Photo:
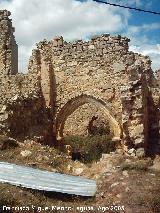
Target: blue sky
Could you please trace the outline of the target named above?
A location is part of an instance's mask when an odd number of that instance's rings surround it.
[[[142,27],[138,35],[144,37],[145,35],[147,39],[148,37],[148,42],[150,42],[154,44],[156,43],[160,43],[160,15],[156,15],[147,13],[140,12],[132,10],[130,10],[130,17],[128,20],[128,24],[129,26],[133,26]],[[141,3],[137,5],[138,8],[141,8],[147,10],[155,11],[160,12],[160,1],[158,0],[151,0],[153,1],[147,0],[140,0]],[[143,26],[147,26],[146,27],[144,30]],[[137,4],[132,5],[136,7],[136,5]],[[128,3],[124,4],[127,5],[127,4]]]
[[[15,35],[19,48],[19,68],[21,72],[25,72],[32,49],[35,45],[35,43],[45,38],[49,40],[58,35],[62,35],[65,40],[87,39],[94,35],[99,35],[102,33],[109,33],[112,35],[120,34],[128,37],[131,39],[130,46],[130,50],[146,55],[149,55],[152,61],[152,68],[155,70],[160,68],[160,15],[156,15],[129,10],[97,3],[90,0],[47,0],[43,1],[37,0],[0,0],[0,9],[9,9],[12,13],[13,24],[16,29]],[[160,0],[109,0],[106,2],[117,3],[122,5],[135,7],[147,10],[151,10],[160,12]]]

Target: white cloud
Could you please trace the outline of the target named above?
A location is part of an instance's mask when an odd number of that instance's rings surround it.
[[[130,46],[130,50],[134,52],[141,53],[143,55],[147,55],[145,56],[149,55],[152,61],[152,66],[153,70],[158,70],[160,67],[160,44],[151,45],[147,44],[145,44],[141,46],[133,46],[135,45]]]
[[[151,31],[160,29],[160,23],[153,23],[149,24],[144,24],[140,26],[129,26],[126,32],[127,38],[128,36],[131,40],[130,45],[130,49],[131,51],[139,53],[143,55],[147,55],[151,58],[152,62],[152,64],[151,65],[153,70],[159,69],[160,67],[160,44],[155,44],[155,42],[150,40],[147,34],[149,32],[153,32]]]
[[[138,41],[142,40],[147,42],[147,36],[142,38],[134,36],[132,36],[140,32],[140,28],[136,27],[128,27],[128,20],[130,16],[129,11],[124,9],[97,3],[91,0],[86,1],[82,3],[82,2],[74,0],[12,0],[8,1],[4,0],[0,0],[0,9],[9,9],[12,13],[13,26],[16,28],[15,34],[16,38],[19,48],[19,71],[24,71],[27,67],[29,56],[34,45],[45,38],[49,40],[58,35],[62,35],[65,40],[84,39],[92,35],[104,33],[121,33],[128,29],[127,34],[132,40],[131,44],[134,45]],[[139,6],[142,4],[142,0],[131,0],[129,1],[123,0],[116,2]],[[158,23],[157,25],[150,26],[144,25],[143,28],[147,31],[150,27],[154,28],[159,27]],[[137,44],[140,45],[140,42]]]
[[[146,32],[154,30],[160,29],[160,23],[159,23],[155,22],[157,23],[145,24],[144,24],[140,26],[129,26],[127,30],[127,34],[131,35],[131,36],[139,33],[140,35],[140,33],[145,31]]]
[[[51,39],[57,35],[62,35],[66,39],[72,40],[73,39],[78,39],[85,38],[90,35],[104,32],[109,33],[114,33],[122,30],[126,27],[128,14],[126,11],[120,11],[116,8],[112,7],[113,8],[106,7],[102,4],[98,4],[90,0],[82,3],[74,0],[47,0],[43,1],[35,0],[14,0],[10,1],[0,1],[0,8],[7,9],[12,12],[13,25],[15,26],[16,30],[15,34],[17,42],[19,46],[20,67],[20,71],[25,69],[24,68],[28,62],[28,52],[30,52],[31,46],[37,42],[44,39]]]

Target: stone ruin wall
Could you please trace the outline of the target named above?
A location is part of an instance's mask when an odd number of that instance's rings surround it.
[[[98,119],[94,121],[93,126],[97,127],[97,128],[101,126],[104,128],[108,127],[109,128],[105,130],[107,131],[111,129],[108,126],[108,122],[107,122],[105,114],[101,108],[99,108],[92,104],[88,103],[87,103],[77,109],[69,116],[68,117],[65,123],[64,130],[64,136],[76,135],[87,136],[89,133],[88,129],[89,125],[89,123],[92,119],[94,115],[95,116],[99,118]],[[96,134],[96,132],[94,132],[90,135],[92,135]],[[104,132],[105,134],[105,131]]]
[[[155,153],[157,152],[160,153],[160,70],[156,70],[158,71],[155,71],[155,77],[152,82],[152,86],[150,89],[150,94],[148,102],[149,113],[148,118],[149,116],[149,136],[150,134],[149,141],[149,147],[152,152]]]
[[[69,121],[65,123],[65,132],[73,132],[73,131],[78,133],[78,129],[71,130],[70,127],[73,126],[77,127],[82,124],[82,119],[78,119],[84,115],[84,120],[89,120],[92,114],[94,115],[93,107],[87,110],[82,106],[78,105],[77,102],[73,103],[76,99],[83,104],[83,96],[88,96],[90,100],[92,97],[98,101],[96,102],[102,101],[106,103],[106,107],[109,112],[118,123],[122,131],[123,136],[121,135],[114,135],[117,136],[123,137],[123,141],[127,146],[134,147],[139,147],[147,143],[148,137],[148,121],[147,116],[148,114],[147,101],[149,93],[148,91],[154,77],[151,68],[151,63],[150,58],[128,51],[128,39],[124,37],[118,36],[113,37],[108,34],[93,38],[89,42],[79,41],[72,43],[64,41],[62,37],[57,38],[52,41],[48,42],[46,40],[37,44],[41,55],[49,55],[52,62],[53,74],[56,81],[56,104],[57,122],[63,122],[69,117]],[[64,113],[66,113],[66,119],[62,118]],[[86,104],[91,103],[86,101]],[[76,108],[76,103],[79,107]],[[110,116],[107,117],[110,121]],[[95,111],[97,108],[95,104]]]
[[[16,43],[13,36],[14,31],[12,25],[11,19],[9,19],[10,13],[11,12],[3,10],[5,11],[0,11],[0,29],[2,33],[0,35],[0,96],[1,100],[0,105],[0,133],[6,134],[13,137],[20,139],[29,138],[33,138],[39,142],[43,142],[50,143],[52,139],[52,130],[53,122],[47,109],[45,101],[41,91],[42,90],[41,86],[40,65],[39,59],[37,53],[37,51],[33,51],[29,63],[28,70],[28,74],[22,74],[18,73],[18,51]]]
[[[159,96],[159,87],[155,86],[157,82],[151,69],[151,63],[150,58],[128,51],[128,46],[129,38],[118,36],[111,36],[107,34],[93,38],[89,41],[84,41],[80,40],[72,43],[64,41],[62,37],[58,37],[49,42],[45,40],[37,44],[37,48],[32,53],[29,63],[28,74],[17,74],[17,59],[12,60],[14,51],[16,51],[13,33],[11,21],[8,17],[10,14],[6,11],[0,11],[0,26],[9,26],[1,38],[0,47],[1,53],[0,58],[1,86],[0,91],[1,103],[0,122],[1,128],[5,133],[6,129],[15,136],[20,133],[26,137],[30,135],[32,137],[36,136],[41,141],[50,143],[54,136],[63,137],[63,132],[66,134],[71,133],[85,134],[86,126],[94,114],[110,123],[110,127],[113,132],[115,137],[122,142],[124,148],[135,148],[144,147],[148,150],[148,142],[153,134],[151,127],[154,122],[156,126],[155,116],[151,116],[150,112],[157,111],[157,106],[153,107],[148,105],[154,105],[151,101],[154,97]],[[9,52],[8,61],[4,60],[4,55]],[[9,44],[6,51],[5,43]],[[17,124],[19,124],[17,133]]]
[[[9,16],[12,14],[8,11],[4,10],[0,10],[0,72],[1,72],[0,74],[16,74],[18,71],[18,47],[16,43],[15,38],[13,34],[15,29],[12,27],[12,23],[10,18],[9,20]]]

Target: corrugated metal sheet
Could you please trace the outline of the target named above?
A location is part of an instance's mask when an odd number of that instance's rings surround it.
[[[35,169],[30,167],[17,165],[4,162],[0,162],[0,182],[4,183],[8,183],[13,185],[40,190],[49,191],[59,192],[63,193],[79,195],[84,196],[94,196],[96,191],[96,182],[92,180],[80,177],[63,174],[45,171],[46,170]]]

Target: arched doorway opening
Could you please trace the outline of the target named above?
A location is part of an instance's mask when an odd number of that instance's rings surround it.
[[[110,127],[111,130],[114,137],[118,137],[121,138],[121,134],[122,134],[120,125],[117,120],[116,120],[112,114],[112,112],[111,107],[109,103],[106,103],[102,100],[101,100],[89,95],[82,94],[80,96],[73,98],[66,103],[59,112],[56,121],[56,134],[57,138],[63,138],[63,132],[65,123],[68,117],[77,109],[81,106],[87,103],[91,103],[91,104],[95,105],[102,110],[103,110],[105,117],[106,115],[106,120],[108,120]]]
[[[109,143],[112,143],[112,137],[116,138],[120,141],[122,134],[120,125],[117,120],[116,120],[112,114],[111,107],[109,103],[106,104],[103,100],[101,100],[89,95],[81,94],[83,95],[81,95],[70,100],[65,104],[59,112],[56,121],[56,127],[57,139],[62,140],[63,137],[64,141],[73,146],[74,148],[74,154],[78,154],[79,158],[81,154],[89,156],[92,158],[95,156],[98,159],[96,156],[100,156],[103,152],[106,153],[104,149],[107,148],[107,144],[105,148],[105,144],[110,139]],[[87,127],[86,125],[88,132],[88,138],[84,137],[83,138],[81,134],[80,137],[76,133],[71,136],[73,137],[69,137],[69,141],[65,134],[65,124],[69,118],[71,116],[75,113],[77,109],[78,109],[87,104],[91,107],[92,105],[99,109],[102,113],[103,111],[102,117],[104,122],[106,119],[108,125],[111,132],[111,134],[104,137],[99,137],[103,135],[103,133],[107,134],[108,129],[104,132],[105,128],[99,129],[93,125],[93,122],[98,120],[98,116],[96,115],[94,111],[91,110],[92,115],[93,115],[89,121]],[[74,119],[72,119],[70,124],[74,124]],[[88,114],[87,108],[84,114]],[[82,153],[79,153],[80,151],[77,150],[82,150]],[[80,127],[79,125],[78,130],[79,132]],[[77,119],[79,118],[74,118]],[[76,119],[75,122],[76,124]],[[91,155],[92,152],[92,157]]]

